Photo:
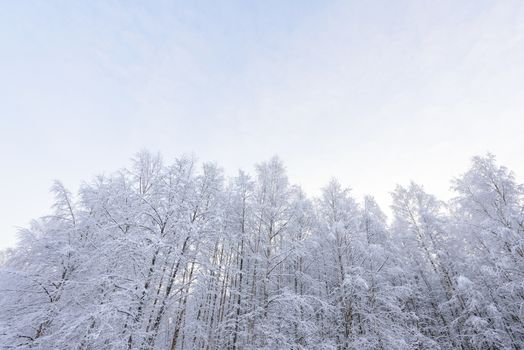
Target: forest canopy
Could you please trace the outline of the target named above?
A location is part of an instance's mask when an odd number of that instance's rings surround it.
[[[160,155],[142,151],[135,156],[130,167],[109,176],[99,176],[82,185],[75,197],[58,181],[52,187],[55,198],[52,214],[33,221],[30,227],[20,231],[18,247],[5,251],[0,261],[0,344],[2,348],[63,349],[476,349],[524,349],[524,188],[507,168],[498,165],[493,155],[472,158],[470,170],[452,181],[454,197],[447,203],[426,192],[419,183],[396,187],[392,194],[392,217],[389,221],[371,195],[357,201],[336,179],[327,184],[318,198],[311,198],[288,180],[283,163],[276,157],[258,164],[253,175],[240,171],[236,177],[227,178],[215,163],[199,163],[185,156],[165,165]]]

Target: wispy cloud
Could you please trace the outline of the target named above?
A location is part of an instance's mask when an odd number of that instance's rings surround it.
[[[10,184],[0,208],[10,220],[0,223],[6,244],[12,244],[13,225],[23,225],[29,218],[45,213],[50,198],[45,193],[53,177],[59,177],[73,188],[93,174],[121,167],[132,153],[143,147],[161,150],[167,157],[194,152],[203,159],[216,160],[232,172],[278,152],[286,162],[292,179],[300,179],[305,189],[314,194],[333,174],[360,194],[373,192],[384,206],[389,202],[388,194],[396,182],[419,181],[437,195],[449,196],[447,179],[463,170],[470,155],[490,150],[518,173],[524,174],[521,160],[524,100],[522,85],[524,70],[524,9],[519,1],[369,2],[201,2],[85,2],[28,2],[7,4],[0,15],[0,70],[1,122],[0,154],[7,165],[1,179]]]

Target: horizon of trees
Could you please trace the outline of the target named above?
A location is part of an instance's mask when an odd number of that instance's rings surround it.
[[[455,197],[445,202],[425,192],[421,185],[397,186],[392,194],[392,219],[390,223],[371,195],[358,201],[335,179],[329,181],[318,198],[309,198],[299,187],[289,183],[283,163],[276,157],[256,165],[254,176],[242,171],[228,179],[214,162],[199,164],[192,158],[182,157],[166,165],[160,155],[142,151],[135,156],[130,167],[108,176],[99,176],[83,184],[75,197],[58,181],[52,187],[56,200],[51,214],[33,221],[30,228],[21,230],[18,247],[4,251],[0,261],[0,345],[1,349],[317,349],[514,349],[524,349],[524,185],[517,183],[511,170],[497,164],[494,155],[473,157],[470,169],[451,182]]]

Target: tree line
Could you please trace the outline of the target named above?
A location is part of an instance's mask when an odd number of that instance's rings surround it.
[[[370,349],[524,349],[524,187],[517,183],[511,171],[497,164],[494,156],[473,157],[470,169],[452,182],[455,197],[444,203],[415,183],[397,187],[392,194],[392,217],[390,222],[370,195],[358,201],[336,180],[329,181],[318,198],[310,198],[298,187],[289,183],[283,163],[276,157],[257,165],[253,176],[241,171],[229,179],[215,163],[198,164],[193,158],[182,157],[167,165],[160,156],[143,151],[136,155],[130,167],[109,176],[99,176],[83,184],[75,197],[58,181],[51,187],[56,200],[51,214],[33,221],[30,228],[20,230],[18,247],[3,252],[0,262],[0,347],[38,349]]]

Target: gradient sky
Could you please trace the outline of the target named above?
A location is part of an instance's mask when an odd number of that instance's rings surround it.
[[[524,1],[426,1],[70,1],[58,1],[3,1],[0,7],[0,145],[2,194],[0,198],[0,248],[15,245],[17,227],[26,227],[31,219],[47,214],[52,201],[49,191],[53,179],[59,179],[75,193],[82,181],[125,167],[134,153],[143,148],[162,152],[166,161],[192,152],[201,160],[217,161],[231,175],[240,167],[251,171],[253,164],[277,154],[285,161],[291,180],[313,195],[334,175],[357,196],[372,193],[383,207],[389,206],[389,193],[397,183],[405,184],[412,179],[443,199],[450,198],[449,180],[466,170],[471,156],[491,151],[522,180],[524,169]]]

